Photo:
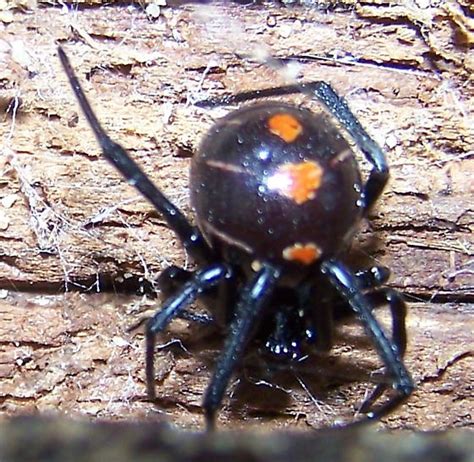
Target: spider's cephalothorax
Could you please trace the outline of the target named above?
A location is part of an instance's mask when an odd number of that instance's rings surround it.
[[[311,344],[322,350],[332,346],[333,321],[343,312],[353,311],[374,344],[385,366],[388,383],[380,383],[359,408],[369,420],[385,415],[401,403],[413,390],[413,382],[403,362],[406,343],[405,320],[405,304],[400,294],[383,286],[390,274],[386,268],[378,266],[354,272],[339,260],[341,254],[348,246],[358,223],[380,195],[389,176],[384,153],[362,127],[347,105],[327,83],[319,81],[241,93],[220,99],[198,102],[202,106],[222,105],[293,93],[303,93],[319,102],[326,112],[314,113],[292,105],[272,102],[245,107],[221,119],[209,132],[192,162],[191,177],[191,200],[197,216],[197,228],[192,226],[184,216],[155,186],[121,146],[111,140],[101,127],[86,98],[63,50],[59,48],[59,56],[81,106],[102,148],[104,155],[162,214],[199,266],[193,273],[173,266],[163,272],[159,281],[165,300],[161,308],[146,324],[146,369],[148,393],[152,400],[155,396],[153,360],[156,336],[177,316],[201,322],[217,322],[225,327],[226,338],[203,402],[208,428],[212,427],[232,375],[242,359],[249,341],[255,338],[272,354],[292,359],[301,358],[304,345]],[[388,337],[371,312],[379,305],[388,305],[392,318],[392,332]],[[359,148],[372,167],[366,182],[362,181],[349,139]],[[213,318],[188,312],[187,307],[201,294],[205,295],[213,314]],[[395,392],[383,403],[375,406],[376,400],[392,387]]]

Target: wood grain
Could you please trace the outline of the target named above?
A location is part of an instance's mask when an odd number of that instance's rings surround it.
[[[201,427],[200,401],[221,339],[213,333],[177,321],[163,341],[175,345],[157,353],[158,404],[147,403],[143,378],[143,336],[126,332],[146,309],[156,309],[159,301],[132,294],[153,286],[154,279],[169,263],[192,266],[160,216],[101,158],[96,142],[76,104],[56,55],[56,44],[63,44],[104,126],[115,140],[123,144],[164,192],[189,215],[187,179],[190,159],[207,127],[232,108],[205,110],[192,106],[195,99],[284,83],[284,77],[251,58],[264,47],[277,57],[296,63],[302,80],[327,80],[345,97],[370,134],[386,149],[391,167],[391,182],[369,222],[361,229],[353,257],[386,265],[394,270],[390,285],[405,293],[410,303],[408,365],[418,385],[414,398],[382,424],[392,428],[439,429],[472,425],[472,396],[473,206],[473,90],[472,25],[467,15],[470,6],[452,1],[440,6],[389,7],[377,2],[347,2],[339,9],[224,4],[165,7],[154,21],[141,8],[116,5],[104,8],[85,1],[61,8],[44,3],[0,10],[0,106],[2,110],[0,173],[0,408],[3,415],[52,411],[112,419],[137,417],[166,418],[184,427]],[[348,325],[331,357],[309,363],[304,371],[269,374],[268,367],[251,357],[222,413],[220,425],[233,428],[319,427],[352,410],[369,387],[356,381],[334,389],[317,388],[321,366],[360,366],[365,373],[378,364]]]

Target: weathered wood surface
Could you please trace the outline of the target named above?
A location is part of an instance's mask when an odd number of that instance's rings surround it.
[[[284,80],[274,71],[245,58],[264,44],[278,58],[298,58],[300,75],[307,80],[326,79],[344,96],[369,132],[386,148],[392,170],[390,185],[359,238],[360,253],[393,268],[392,286],[404,292],[410,300],[408,365],[419,387],[412,400],[384,423],[390,427],[433,429],[472,425],[472,394],[473,206],[473,89],[472,20],[467,17],[469,5],[448,2],[438,7],[420,5],[389,7],[384,4],[347,2],[344,9],[325,11],[296,7],[227,5],[166,7],[155,21],[139,7],[97,7],[86,1],[80,8],[53,7],[48,3],[0,10],[0,74],[2,118],[0,128],[0,408],[3,415],[52,410],[97,417],[124,419],[132,417],[168,418],[185,427],[199,427],[202,422],[199,405],[218,345],[214,336],[180,321],[174,325],[168,339],[181,338],[184,348],[157,352],[158,404],[146,403],[143,376],[142,336],[125,331],[141,316],[141,311],[155,307],[157,302],[122,294],[131,286],[148,285],[168,263],[188,264],[178,242],[155,211],[102,159],[94,138],[78,108],[56,56],[57,43],[64,45],[104,126],[116,140],[125,145],[167,195],[189,214],[187,182],[189,159],[208,126],[230,108],[203,110],[192,106],[193,98],[264,87]],[[223,411],[220,425],[235,428],[251,424],[262,428],[319,426],[334,420],[344,409],[352,409],[366,389],[355,383],[318,395],[307,371],[287,373],[290,377],[269,377],[265,366],[257,367],[250,360],[250,380],[243,380]],[[365,351],[353,351],[354,342],[343,338],[333,354],[343,363],[373,365]]]
[[[234,462],[270,462],[322,460],[329,462],[351,462],[355,460],[395,462],[472,462],[474,458],[474,444],[471,432],[456,430],[441,432],[409,432],[403,431],[382,433],[367,428],[336,430],[316,432],[274,432],[265,436],[249,432],[223,432],[214,434],[179,432],[164,425],[148,422],[135,423],[127,422],[97,422],[93,424],[58,418],[54,419],[29,417],[25,418],[15,418],[8,422],[0,423],[0,450],[5,462],[99,462],[103,460],[112,460],[116,462],[163,460],[178,462],[206,462],[210,460],[230,460]]]

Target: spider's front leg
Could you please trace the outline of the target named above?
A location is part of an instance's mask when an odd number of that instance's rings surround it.
[[[186,307],[194,301],[202,292],[219,284],[227,277],[231,275],[229,268],[225,265],[221,264],[215,264],[193,274],[190,278],[184,285],[165,301],[160,310],[151,318],[147,321],[146,328],[146,378],[148,395],[151,400],[155,399],[154,372],[154,357],[155,341],[156,335],[163,331],[172,319],[179,316],[184,312]]]
[[[229,326],[223,349],[219,357],[210,383],[206,390],[203,403],[206,420],[207,429],[212,430],[215,425],[215,419],[216,413],[219,408],[233,372],[241,360],[247,345],[253,334],[258,327],[260,319],[278,281],[280,274],[280,269],[264,263],[261,268],[255,275],[243,288],[235,310],[234,316]]]
[[[383,266],[375,265],[368,268],[357,271],[353,274],[357,280],[358,285],[362,291],[367,294],[384,285],[388,280],[390,276],[390,270]],[[337,321],[353,315],[353,309],[343,300],[336,305],[334,312],[334,316]],[[378,306],[382,304],[374,300],[373,306]]]
[[[362,289],[372,289],[381,286],[387,282],[390,276],[390,270],[386,267],[379,265],[374,265],[369,268],[357,271],[354,274],[357,279],[359,284]]]
[[[388,305],[391,313],[392,325],[392,341],[397,350],[402,359],[406,351],[407,339],[405,321],[407,311],[405,302],[401,294],[394,290],[389,288],[380,288],[366,294],[372,306],[376,307],[384,305]],[[362,413],[367,413],[378,398],[389,388],[389,384],[385,383],[380,383],[364,401],[361,405],[359,409]]]
[[[378,419],[389,413],[404,401],[414,391],[414,385],[412,379],[403,362],[403,356],[405,349],[406,341],[405,324],[405,305],[402,298],[396,292],[385,289],[380,289],[370,294],[363,294],[362,286],[355,275],[338,260],[329,260],[322,263],[321,268],[322,273],[326,275],[331,283],[351,307],[362,324],[367,334],[372,340],[392,380],[392,386],[397,394],[391,398],[385,403],[367,413],[367,417],[371,419]],[[393,325],[393,338],[389,339],[372,313],[375,306],[383,300],[388,303],[392,313]],[[369,398],[362,404],[362,411],[366,412],[367,410],[385,390],[388,387],[384,384],[377,387]]]
[[[172,265],[163,270],[156,281],[159,288],[160,294],[163,299],[167,299],[173,296],[186,283],[193,277],[193,272],[184,269],[174,265]],[[197,313],[183,309],[177,315],[177,317],[184,319],[188,321],[198,323],[204,325],[211,325],[214,321],[213,317],[205,313]]]

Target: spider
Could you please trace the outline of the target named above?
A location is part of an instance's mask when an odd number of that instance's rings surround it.
[[[190,179],[191,203],[196,214],[196,228],[157,188],[124,149],[105,133],[89,104],[65,52],[59,47],[58,53],[73,90],[105,156],[136,189],[160,212],[200,268],[193,272],[174,266],[169,267],[159,276],[159,284],[165,300],[160,309],[146,321],[146,377],[148,396],[153,401],[155,397],[154,362],[155,338],[177,316],[200,322],[215,322],[225,329],[226,337],[202,403],[207,428],[212,430],[232,375],[241,362],[250,340],[259,340],[264,349],[273,355],[295,361],[301,358],[308,347],[326,351],[333,347],[333,322],[343,313],[354,313],[377,350],[385,368],[387,381],[378,384],[360,407],[363,416],[351,423],[370,421],[386,415],[402,403],[413,391],[414,384],[403,362],[406,347],[405,302],[399,293],[384,286],[391,272],[382,265],[355,271],[341,261],[361,220],[365,218],[387,183],[389,170],[383,151],[367,133],[347,105],[325,81],[317,81],[239,93],[222,98],[202,100],[196,104],[203,107],[244,102],[261,98],[300,93],[318,101],[326,112],[318,114],[294,105],[268,101],[245,106],[220,119],[209,131],[192,160]],[[362,181],[355,155],[340,126],[360,150],[372,168],[366,181]],[[388,305],[392,320],[391,336],[387,335],[372,313],[380,305]],[[199,316],[186,310],[200,295],[205,298],[213,317]],[[380,404],[375,404],[386,391],[389,397]]]

